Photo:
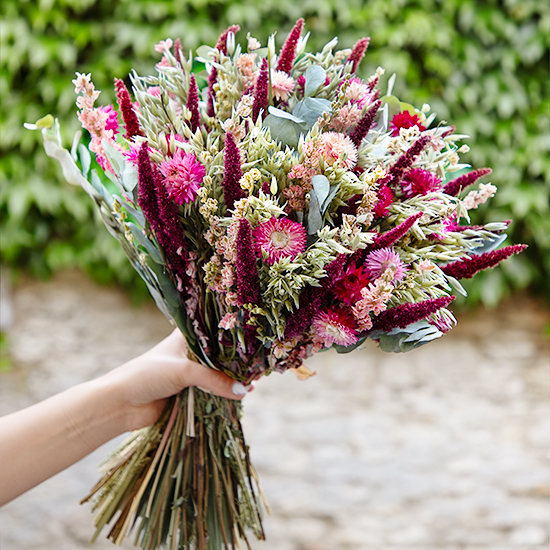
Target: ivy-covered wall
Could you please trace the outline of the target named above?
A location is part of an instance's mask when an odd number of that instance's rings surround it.
[[[550,299],[550,77],[548,69],[550,45],[550,4],[536,0],[272,0],[3,0],[0,9],[0,92],[2,101],[0,135],[0,249],[3,262],[41,276],[64,267],[77,266],[92,273],[96,278],[142,288],[117,243],[107,234],[84,193],[66,184],[56,166],[42,151],[39,133],[23,130],[23,125],[51,112],[62,121],[68,144],[78,127],[72,82],[75,71],[91,73],[104,103],[113,102],[112,78],[126,76],[133,67],[142,74],[152,72],[158,57],[152,46],[164,37],[180,38],[185,50],[205,43],[214,44],[219,33],[231,24],[239,24],[243,30],[237,37],[244,41],[247,31],[262,41],[277,30],[280,45],[297,18],[304,17],[310,34],[309,48],[314,50],[338,34],[341,47],[351,47],[358,38],[369,35],[372,41],[361,69],[365,77],[381,64],[388,78],[394,71],[399,76],[394,91],[401,99],[419,106],[429,102],[440,117],[456,125],[459,132],[469,134],[471,152],[461,158],[475,167],[491,166],[494,171],[490,179],[500,190],[489,206],[475,214],[481,220],[513,218],[509,242],[528,242],[529,251],[504,263],[499,269],[482,274],[470,287],[471,298],[490,304],[516,289],[528,286]]]

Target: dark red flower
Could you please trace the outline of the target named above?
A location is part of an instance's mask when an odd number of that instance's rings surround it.
[[[302,32],[304,24],[304,18],[298,19],[282,47],[276,67],[276,70],[282,71],[290,75],[296,53],[297,44]]]
[[[410,128],[413,126],[417,126],[421,132],[427,129],[422,125],[420,120],[416,114],[411,115],[408,111],[404,111],[400,113],[395,115],[394,115],[390,123],[390,128],[393,137],[399,136],[399,130],[402,128]]]
[[[368,273],[362,266],[358,267],[353,263],[347,267],[345,272],[334,284],[332,291],[346,306],[350,306],[362,298],[361,291],[362,288],[367,287],[370,281]]]

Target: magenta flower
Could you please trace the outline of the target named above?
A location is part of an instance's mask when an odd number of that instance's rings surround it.
[[[206,174],[205,168],[196,158],[193,154],[187,153],[178,148],[174,154],[173,158],[163,161],[160,166],[160,170],[165,178],[165,182],[170,196],[177,204],[189,203],[194,201],[197,195],[199,189]]]
[[[192,132],[196,132],[200,125],[199,98],[198,90],[195,77],[192,73],[190,80],[190,83],[188,93],[187,103],[186,105],[192,115],[189,121],[189,125]]]
[[[483,176],[491,173],[493,169],[487,168],[483,168],[481,169],[477,169],[456,178],[448,182],[444,187],[443,191],[447,194],[453,196],[457,196],[460,192],[468,187],[474,183]]]
[[[404,303],[382,312],[373,319],[373,325],[371,330],[379,330],[384,332],[388,332],[395,328],[404,328],[411,324],[424,319],[441,308],[447,307],[455,298],[454,296],[445,296],[435,299],[430,299],[415,303]]]
[[[240,153],[234,137],[232,133],[228,132],[225,137],[224,160],[224,177],[222,185],[223,189],[225,205],[228,210],[233,209],[235,202],[245,197],[243,189],[240,186],[240,178],[242,177],[241,160]]]
[[[388,231],[377,236],[374,242],[369,248],[373,250],[391,246],[407,233],[411,229],[415,222],[423,216],[423,211],[411,216],[399,225]]]
[[[289,34],[281,50],[277,64],[276,70],[285,72],[290,75],[296,53],[296,48],[304,26],[304,18],[299,18]]]
[[[400,113],[395,115],[394,115],[390,123],[390,128],[393,137],[399,136],[399,130],[403,128],[407,129],[413,126],[417,126],[421,132],[427,129],[421,124],[420,120],[416,114],[411,115],[408,111],[404,111]]]
[[[126,130],[125,138],[130,139],[137,135],[142,136],[143,134],[140,128],[137,116],[134,109],[129,93],[123,81],[115,78],[115,83],[117,102],[119,106]]]
[[[116,135],[119,131],[119,126],[118,115],[112,105],[106,105],[108,106],[99,107],[99,110],[107,115],[107,119],[105,123],[105,130],[113,130],[113,135]]]
[[[441,179],[434,174],[426,170],[418,168],[414,168],[409,170],[400,183],[403,192],[406,198],[409,198],[420,195],[425,195],[431,192],[438,191],[441,187]]]
[[[239,223],[238,232],[236,242],[236,254],[235,275],[237,286],[238,303],[241,305],[248,303],[259,305],[261,302],[261,298],[257,267],[252,238],[252,232],[249,222],[244,218],[240,218]]]
[[[393,280],[398,281],[402,280],[405,274],[406,266],[401,260],[398,253],[397,253],[391,248],[384,248],[370,252],[367,256],[364,265],[371,279],[376,279],[389,269],[393,272]]]
[[[315,332],[314,339],[321,342],[327,349],[334,344],[344,346],[352,345],[358,341],[356,323],[353,317],[345,311],[332,307],[329,309],[321,312],[316,315],[312,322],[312,327]]]
[[[336,281],[332,289],[333,292],[347,307],[362,299],[361,291],[363,287],[367,287],[370,281],[369,274],[362,266],[358,267],[352,263],[347,268],[344,274],[338,279]]]
[[[500,249],[473,256],[468,258],[464,258],[441,267],[441,270],[447,275],[457,279],[466,279],[471,278],[478,272],[495,266],[512,255],[522,252],[528,246],[523,244],[505,246]]]
[[[271,218],[271,219],[257,226],[253,231],[253,235],[257,253],[259,256],[266,255],[265,262],[271,266],[280,259],[286,257],[294,258],[306,249],[307,234],[304,228],[300,223],[294,222],[286,218]]]
[[[357,41],[353,48],[348,61],[353,63],[351,72],[356,73],[360,63],[364,56],[369,45],[370,41],[370,37],[363,37]]]
[[[368,133],[374,122],[376,114],[381,106],[382,102],[380,99],[371,105],[367,111],[363,116],[358,122],[350,135],[351,140],[358,149],[363,139]]]
[[[377,192],[378,197],[378,201],[374,208],[374,212],[376,216],[382,217],[388,215],[388,207],[393,203],[394,195],[391,189],[387,185],[382,185]]]
[[[267,59],[263,58],[255,86],[254,101],[252,109],[252,118],[255,123],[262,109],[264,112],[264,116],[268,106],[269,78],[268,66]]]

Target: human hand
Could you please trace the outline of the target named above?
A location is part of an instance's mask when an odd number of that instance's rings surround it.
[[[113,370],[99,379],[113,387],[116,398],[124,411],[123,420],[125,424],[123,431],[138,429],[153,423],[159,418],[169,397],[179,393],[186,387],[197,386],[220,396],[237,400],[242,399],[254,386],[248,388],[224,374],[194,362],[187,357],[185,339],[177,328],[165,339],[142,355]]]

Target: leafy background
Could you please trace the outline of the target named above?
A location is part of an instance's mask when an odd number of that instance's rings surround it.
[[[3,0],[0,9],[0,93],[3,101],[0,131],[0,249],[3,264],[44,277],[59,269],[76,266],[90,273],[96,280],[124,285],[136,297],[147,293],[113,238],[109,236],[85,193],[66,184],[55,163],[43,154],[40,133],[23,130],[23,125],[51,112],[61,120],[68,146],[78,126],[72,81],[75,71],[91,73],[97,88],[103,90],[100,103],[113,102],[112,78],[126,76],[132,68],[143,74],[152,72],[158,56],[152,48],[160,39],[180,37],[185,50],[215,42],[219,33],[231,24],[239,24],[243,30],[236,38],[244,40],[247,30],[263,42],[277,30],[279,46],[297,18],[304,16],[310,35],[309,49],[316,49],[338,34],[341,47],[350,47],[363,35],[371,36],[371,45],[361,68],[361,76],[369,76],[379,64],[386,69],[386,77],[398,73],[395,95],[418,106],[428,102],[441,118],[455,124],[460,132],[472,136],[468,143],[472,150],[461,158],[475,167],[491,166],[494,171],[490,179],[500,189],[496,197],[475,215],[475,222],[513,218],[509,241],[529,243],[529,251],[504,263],[500,268],[480,275],[469,286],[469,305],[481,301],[489,306],[518,289],[527,288],[550,301],[550,82],[548,69],[550,46],[550,4],[537,0],[301,0],[215,0]]]

